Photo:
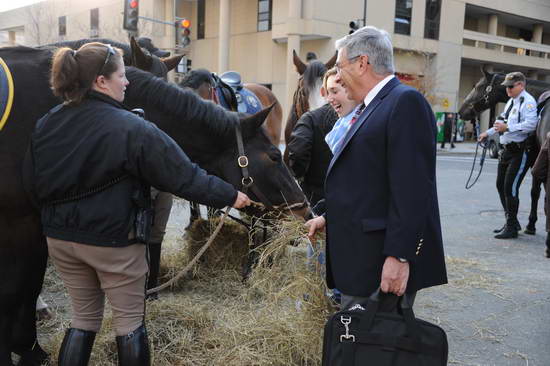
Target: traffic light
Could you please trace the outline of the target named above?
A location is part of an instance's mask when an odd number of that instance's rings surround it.
[[[124,0],[124,12],[123,29],[134,32],[138,31],[139,6],[139,0]]]
[[[349,25],[350,31],[349,29],[349,34],[351,34],[355,32],[355,31],[359,29],[359,25],[357,21],[350,21]]]
[[[178,18],[175,23],[176,29],[176,44],[180,45],[183,48],[189,45],[191,41],[190,36],[190,26],[191,24],[189,20],[185,18]]]

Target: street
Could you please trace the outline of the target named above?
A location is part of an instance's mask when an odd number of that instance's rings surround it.
[[[449,365],[534,365],[545,366],[550,365],[550,355],[547,348],[550,338],[550,309],[548,285],[550,281],[550,259],[544,258],[545,242],[545,219],[542,198],[539,203],[537,234],[532,236],[521,233],[518,239],[504,240],[494,239],[492,230],[503,225],[504,218],[495,185],[497,165],[497,160],[488,158],[478,183],[470,191],[464,188],[472,164],[473,154],[438,154],[437,172],[439,200],[449,279],[449,284],[419,292],[415,306],[417,316],[440,324],[447,332],[449,343]],[[529,215],[531,179],[529,171],[521,187],[519,220],[524,228]]]

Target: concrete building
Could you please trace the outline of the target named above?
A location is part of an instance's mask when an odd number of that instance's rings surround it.
[[[306,52],[315,52],[319,59],[326,61],[333,55],[335,40],[349,33],[349,21],[360,20],[391,32],[395,49],[395,63],[399,78],[422,89],[436,111],[456,112],[461,102],[481,75],[480,68],[485,65],[495,71],[523,71],[528,77],[545,80],[550,76],[550,0],[374,0],[139,0],[141,16],[170,23],[164,24],[143,19],[139,23],[140,35],[150,36],[157,46],[174,52],[176,41],[176,28],[172,25],[176,17],[189,19],[191,23],[191,45],[175,52],[185,52],[195,68],[203,67],[219,73],[228,70],[240,70],[244,81],[265,84],[272,89],[281,102],[286,113],[298,76],[292,63],[292,50],[296,50],[305,61]],[[127,34],[121,28],[123,0],[98,0],[85,2],[64,0],[47,0],[32,6],[0,13],[0,31],[4,31],[3,43],[43,44],[64,39],[76,39],[93,36],[127,40]],[[482,129],[488,125],[488,114],[482,118]]]

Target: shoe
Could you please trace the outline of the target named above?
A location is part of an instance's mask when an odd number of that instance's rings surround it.
[[[506,224],[503,225],[503,226],[492,231],[494,232],[495,234],[500,233],[506,228]],[[521,231],[521,226],[518,221],[515,224],[515,228],[518,232]],[[527,232],[527,227],[526,230]]]
[[[518,232],[516,229],[516,227],[511,227],[507,225],[506,226],[502,232],[501,233],[494,236],[497,239],[506,239],[517,238],[518,236]]]

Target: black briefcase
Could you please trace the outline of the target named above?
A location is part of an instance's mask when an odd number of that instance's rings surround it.
[[[396,304],[400,311],[386,312],[379,311],[380,302],[385,295],[378,290],[370,298],[365,307],[361,305],[354,305],[350,309],[337,312],[330,317],[325,326],[322,366],[440,366],[447,365],[448,355],[448,346],[446,334],[442,328],[434,324],[416,318],[405,294]]]

